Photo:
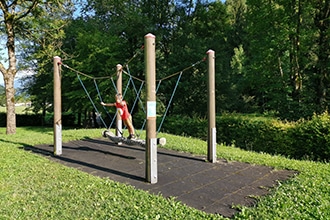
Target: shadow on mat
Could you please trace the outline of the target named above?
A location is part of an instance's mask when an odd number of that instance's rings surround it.
[[[124,148],[130,150],[141,151],[145,151],[145,149],[139,146],[118,145],[108,140],[104,140],[85,138],[85,139],[78,141],[72,141],[68,143],[63,143],[62,149],[65,150],[81,152],[96,152],[121,158],[126,159],[133,160],[137,158],[125,155],[111,152],[111,147],[120,148]],[[54,155],[54,145],[43,145],[37,146],[23,145],[23,149],[45,156],[49,156],[59,161],[69,163],[75,166],[80,166],[114,174],[120,176],[136,180],[145,182],[145,178],[105,167],[86,162],[81,160],[73,159],[63,155],[59,156]],[[172,157],[203,162],[205,162],[205,159],[186,155],[172,153],[172,151],[166,149],[160,148],[156,154]],[[96,144],[103,145],[99,147],[101,148],[105,146],[109,147],[109,151],[107,150],[98,149]],[[73,144],[77,143],[79,142],[79,146],[75,147]]]
[[[86,138],[86,139],[81,140],[84,141],[92,143],[108,145],[111,144],[111,147],[125,148],[127,149],[139,151],[145,151],[144,147],[138,146],[123,145],[119,145],[114,143],[110,141],[106,141],[97,139]],[[185,159],[198,161],[207,162],[207,160],[202,158],[187,156],[189,155],[180,155],[172,153],[171,154],[169,150],[162,148],[157,148],[160,150],[156,152],[158,155],[162,155],[180,158]]]
[[[53,149],[53,145],[47,145],[49,146],[44,146],[44,148],[40,147],[28,146],[23,146],[23,149],[28,151],[32,151],[34,153],[40,154],[44,156],[49,156],[59,161],[65,162],[67,163],[74,164],[86,167],[93,169],[110,173],[135,180],[141,181],[145,181],[145,179],[139,176],[134,175],[116,170],[100,166],[82,161],[77,160],[62,156],[58,156],[54,155],[52,150],[45,149],[45,147],[47,147],[51,149]],[[75,150],[87,150],[85,149],[89,147],[84,147],[74,148],[63,146],[64,149],[67,148]],[[131,157],[125,157],[127,158],[132,159]],[[126,156],[121,155],[119,156],[124,157]]]

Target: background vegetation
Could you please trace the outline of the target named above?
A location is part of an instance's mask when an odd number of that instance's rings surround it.
[[[329,28],[330,4],[328,0],[311,1],[295,0],[277,0],[273,1],[259,0],[194,1],[154,0],[130,1],[96,0],[74,2],[80,13],[74,13],[71,1],[66,1],[58,12],[54,6],[61,1],[45,4],[24,20],[11,23],[20,34],[18,50],[21,69],[28,69],[36,74],[25,78],[17,101],[31,100],[33,114],[23,117],[37,117],[32,119],[18,118],[20,123],[41,121],[44,126],[51,120],[53,108],[52,58],[56,55],[61,56],[63,63],[93,77],[112,76],[118,63],[123,64],[125,69],[140,79],[144,78],[143,38],[148,32],[156,35],[157,63],[157,78],[161,79],[191,67],[184,71],[172,103],[163,129],[184,136],[196,136],[205,140],[206,128],[206,62],[192,65],[204,58],[207,50],[212,49],[216,52],[216,102],[218,142],[249,150],[302,159],[329,160],[329,117],[327,113],[329,106],[330,33]],[[104,198],[112,198],[112,194],[107,191],[109,184],[123,192],[114,213],[127,214],[126,210],[135,210],[131,217],[159,218],[147,213],[145,201],[152,205],[166,204],[157,210],[164,210],[164,215],[178,211],[177,216],[187,213],[198,218],[218,218],[183,207],[172,201],[166,201],[138,192],[136,203],[137,210],[124,206],[134,191],[118,184],[84,175],[48,162],[43,159],[18,149],[23,144],[35,145],[45,139],[50,142],[51,135],[43,129],[35,134],[32,127],[20,129],[21,134],[1,139],[1,168],[6,171],[1,173],[1,215],[15,218],[46,218],[61,214],[63,218],[79,218],[73,210],[85,210],[82,214],[93,217],[107,217],[105,212],[112,204],[104,203]],[[327,219],[329,215],[329,164],[286,159],[281,157],[242,151],[232,147],[223,147],[218,157],[297,170],[302,174],[283,186],[271,196],[261,200],[256,209],[243,208],[237,218]],[[95,125],[95,110],[85,95],[75,71],[62,67],[62,111],[71,115],[69,123],[80,128],[92,117]],[[76,207],[71,207],[72,202],[59,214],[56,205],[66,202],[47,189],[52,189],[53,178],[48,176],[44,164],[60,170],[56,185],[72,189],[59,194],[80,202]],[[170,77],[158,90],[157,113],[161,116],[169,102],[177,77]],[[98,85],[104,101],[111,101],[115,92],[109,80],[99,80]],[[92,80],[81,77],[98,108],[100,100]],[[102,197],[95,199],[101,203],[92,204],[86,209],[86,201],[82,195],[91,195],[96,185]],[[173,149],[197,153],[204,152],[193,144],[196,140],[180,147],[170,144]],[[60,178],[64,171],[78,183],[84,179],[87,192],[78,184],[73,185]],[[143,116],[143,109],[139,104],[133,113],[137,127]],[[136,95],[131,87],[125,98],[131,105]],[[5,104],[4,87],[0,86],[0,106]],[[34,184],[22,186],[21,178],[30,179]],[[173,143],[182,142],[182,137],[173,137]],[[50,199],[46,195],[53,196],[51,204],[42,198]],[[38,208],[52,212],[37,213]],[[4,23],[0,22],[0,28],[5,34]],[[90,186],[89,177],[95,181],[95,185]],[[5,114],[1,114],[1,123],[5,122]],[[253,117],[242,115],[252,113]],[[104,204],[105,210],[97,204]],[[259,115],[272,117],[254,117]],[[25,137],[34,137],[30,141]],[[1,56],[1,61],[8,59]],[[13,171],[18,175],[13,178]],[[33,193],[40,192],[42,196]]]
[[[294,122],[284,122],[273,117],[252,114],[248,115],[236,114],[226,114],[217,117],[216,123],[217,133],[217,143],[221,143],[226,145],[238,147],[249,151],[262,152],[274,155],[281,155],[290,158],[321,161],[329,162],[330,158],[330,117],[327,113],[319,115],[315,115],[309,120],[301,120]],[[208,121],[204,118],[191,118],[183,116],[168,117],[163,126],[163,131],[173,134],[196,137],[207,141]]]
[[[36,111],[53,111],[48,104],[52,102],[52,73],[52,58],[49,54],[58,54],[66,64],[93,77],[114,75],[116,65],[129,63],[130,72],[136,77],[144,79],[143,37],[148,33],[153,33],[156,37],[157,59],[157,78],[161,79],[185,68],[202,59],[209,48],[216,51],[216,109],[218,114],[222,112],[253,113],[265,113],[270,112],[281,119],[296,120],[303,118],[308,119],[327,110],[329,106],[328,96],[329,84],[328,76],[330,63],[329,20],[329,1],[323,0],[306,2],[301,0],[287,1],[283,0],[269,1],[242,0],[212,1],[175,1],[171,0],[163,1],[150,0],[138,1],[105,1],[94,0],[76,3],[81,12],[71,17],[65,17],[66,25],[62,27],[60,49],[51,46],[55,51],[46,54],[51,37],[43,44],[26,45],[29,51],[24,57],[27,65],[31,62],[36,74],[25,81],[25,89],[30,96]],[[186,71],[183,75],[169,111],[169,115],[183,114],[192,117],[206,115],[206,63],[201,63]],[[75,73],[63,67],[63,110],[84,115],[94,109],[83,92]],[[167,84],[160,86],[158,102],[166,106],[174,86],[176,78],[171,78]],[[105,100],[112,100],[113,91],[110,80],[100,80],[98,85]],[[89,82],[86,87],[94,100],[99,103],[93,82]],[[134,100],[134,91],[124,97],[129,101]]]
[[[5,104],[5,89],[1,84],[0,86],[0,106],[4,106]]]
[[[109,109],[110,113],[100,106],[100,101],[111,102],[115,91],[110,78],[115,72],[115,64],[122,63],[126,71],[140,79],[144,80],[144,65],[143,38],[145,34],[152,33],[156,35],[157,55],[157,79],[163,79],[157,94],[157,112],[161,117],[170,103],[163,130],[170,133],[206,139],[206,103],[207,99],[206,62],[200,62],[209,48],[216,50],[216,103],[218,138],[219,143],[233,144],[243,149],[279,154],[298,159],[329,160],[330,152],[328,117],[328,92],[329,82],[326,77],[330,66],[329,17],[330,7],[328,1],[306,2],[300,0],[264,2],[251,0],[203,1],[124,1],[120,2],[109,0],[104,1],[94,0],[79,3],[80,14],[62,16],[67,21],[56,40],[56,47],[52,47],[51,37],[41,44],[37,41],[26,46],[26,52],[23,57],[27,66],[31,64],[36,74],[25,79],[21,97],[29,97],[32,101],[32,111],[42,115],[17,116],[19,126],[30,125],[52,125],[52,119],[52,67],[51,56],[57,53],[63,58],[62,77],[62,94],[63,124],[67,126],[84,127],[98,127],[95,109],[85,93],[81,83],[85,86],[86,90],[108,125],[113,120],[114,110]],[[122,80],[129,85],[125,98],[133,110],[134,125],[138,128],[142,126],[145,116],[143,111],[144,106],[139,103],[133,108],[136,93],[126,74]],[[168,77],[183,70],[173,101],[169,103],[178,77]],[[247,113],[251,115],[270,115],[270,118],[238,116]],[[86,73],[89,77],[82,75],[77,79],[77,72]],[[144,99],[145,89],[138,97]],[[142,84],[137,79],[137,88]],[[105,80],[97,77],[110,77]],[[52,53],[45,53],[52,48]]]

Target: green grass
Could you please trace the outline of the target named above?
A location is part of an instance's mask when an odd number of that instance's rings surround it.
[[[15,108],[15,112],[16,114],[20,114],[33,113],[30,109],[29,111],[28,108],[24,106],[16,106]],[[6,107],[2,106],[0,106],[0,114],[1,112],[5,113],[6,111]]]
[[[106,178],[99,178],[72,168],[53,162],[42,156],[23,150],[23,146],[33,146],[39,144],[48,144],[53,142],[53,128],[17,128],[17,135],[5,135],[5,128],[0,128],[0,219],[223,219],[220,215],[207,214],[184,205],[172,198],[166,199],[160,196],[153,195],[141,190],[137,190],[130,186],[112,181]],[[291,169],[299,171],[299,175],[288,181],[280,184],[267,196],[259,198],[258,206],[252,208],[240,207],[241,213],[235,216],[236,219],[330,219],[330,168],[328,163],[292,160],[279,156],[273,156],[266,154],[261,154],[245,151],[232,147],[218,146],[217,156],[225,159],[275,167],[277,169]],[[206,154],[206,142],[196,139],[166,134],[160,134],[167,138],[167,148],[175,150],[189,152],[195,154]],[[100,137],[101,129],[92,129],[82,130],[63,130],[63,142],[85,138]]]

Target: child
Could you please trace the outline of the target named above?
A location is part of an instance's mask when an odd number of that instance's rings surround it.
[[[126,102],[127,101],[122,100],[122,96],[119,92],[115,97],[116,102],[114,103],[107,103],[101,102],[101,105],[106,106],[115,106],[117,109],[117,111],[121,117],[125,125],[128,129],[130,136],[129,134],[128,139],[136,139],[135,135],[135,131],[132,122],[132,117],[129,112],[128,109]]]

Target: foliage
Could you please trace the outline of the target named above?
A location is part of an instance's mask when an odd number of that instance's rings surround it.
[[[271,154],[277,154],[298,159],[305,159],[330,161],[330,147],[329,136],[330,122],[329,124],[330,116],[326,113],[319,115],[314,115],[311,120],[302,120],[294,123],[284,122],[273,118],[257,117],[248,117],[240,115],[224,115],[217,118],[217,140],[221,143],[232,144],[240,148],[253,151],[270,153]]]
[[[194,219],[224,219],[218,215],[207,214],[186,206],[172,198],[164,198],[159,195],[152,195],[127,185],[96,177],[51,161],[47,158],[23,150],[21,146],[33,146],[52,142],[52,128],[27,128],[19,128],[16,136],[2,136],[0,144],[0,186],[0,193],[3,197],[0,201],[0,217],[8,219],[33,219],[37,218],[66,219],[102,218],[122,219],[124,215],[128,219],[181,219],[185,218]],[[279,218],[288,219],[328,219],[330,215],[329,208],[330,195],[328,191],[328,186],[330,174],[329,164],[307,161],[299,161],[277,156],[246,151],[233,147],[217,145],[217,157],[232,161],[239,161],[254,164],[270,166],[279,169],[289,169],[299,171],[298,175],[274,188],[269,195],[257,198],[258,202],[255,207],[238,207],[241,211],[233,219],[275,219]],[[167,148],[198,154],[206,154],[206,145],[205,141],[166,134],[161,134],[167,138]],[[63,141],[76,140],[87,138],[99,137],[101,131],[96,129],[63,130]],[[0,128],[0,133],[4,132],[4,128]],[[29,184],[22,184],[28,181]]]
[[[170,116],[165,118],[161,131],[167,133],[184,136],[190,136],[200,138],[204,140],[208,139],[207,138],[207,121],[205,118],[197,117],[190,117],[182,115],[178,115],[174,116]]]
[[[4,106],[5,104],[5,89],[1,84],[0,86],[0,106]]]
[[[325,13],[330,7],[329,2],[324,0],[318,2],[312,1],[303,1],[299,0],[289,1],[280,0],[276,1],[264,1],[248,0],[247,23],[246,29],[249,42],[244,48],[249,53],[247,58],[246,73],[247,75],[245,84],[246,88],[245,93],[250,96],[253,96],[258,105],[263,111],[276,110],[281,118],[297,120],[297,119],[311,117],[314,113],[320,113],[326,110],[328,102],[326,96],[329,86],[329,82],[325,80],[324,73],[329,71],[329,48],[329,38],[324,36],[325,33],[329,33],[329,13]],[[323,65],[325,61],[328,65]],[[323,43],[327,42],[326,47]]]
[[[6,46],[8,57],[4,60],[8,63],[8,67],[5,67],[3,60],[0,60],[0,70],[3,75],[6,89],[6,97],[7,117],[6,121],[7,129],[7,134],[16,134],[15,103],[15,92],[14,83],[15,77],[18,71],[18,64],[17,60],[18,56],[17,49],[22,49],[19,55],[26,57],[25,52],[31,52],[27,49],[36,43],[38,45],[38,49],[42,48],[42,53],[46,53],[50,56],[54,50],[54,41],[56,46],[58,46],[58,41],[61,37],[61,30],[64,23],[64,15],[68,12],[66,11],[70,6],[71,1],[61,0],[57,0],[44,2],[37,0],[30,1],[2,1],[0,9],[1,23],[0,22],[1,33],[1,37],[6,36]],[[43,63],[39,59],[39,66]],[[20,44],[16,43],[21,40]],[[26,66],[22,64],[23,68]]]
[[[266,117],[258,117],[246,115],[225,115],[217,118],[218,137],[217,138],[218,142],[225,143],[230,145],[232,144],[240,148],[252,151],[263,152],[282,155],[290,156],[294,157],[292,150],[296,147],[292,145],[291,139],[288,134],[288,130],[294,125],[290,123],[283,123],[277,119]]]
[[[319,115],[314,115],[311,120],[301,120],[297,122],[284,122],[271,116],[256,115],[228,114],[224,114],[216,118],[217,140],[218,143],[235,146],[245,150],[268,153],[274,155],[283,155],[287,157],[298,159],[307,159],[319,161],[330,161],[330,143],[329,139],[330,127],[330,116],[326,113]],[[206,118],[194,117],[189,117],[180,115],[167,117],[162,127],[161,131],[182,136],[189,136],[207,140],[208,123]]]
[[[319,160],[323,161],[324,160],[329,161],[330,159],[330,117],[327,112],[320,115],[314,115],[311,120],[301,120],[290,132],[290,137],[292,140],[294,146],[294,150],[293,154],[297,158],[303,158],[315,160]]]
[[[208,49],[222,44],[213,42],[211,33],[213,29],[225,30],[225,20],[223,16],[225,9],[221,2],[213,3],[206,7],[200,2],[190,9],[195,13],[185,17],[181,9],[182,5],[178,5],[173,1],[143,1],[137,2],[125,1],[120,4],[115,1],[109,0],[107,1],[88,1],[84,8],[81,16],[71,20],[65,31],[66,36],[63,42],[62,50],[69,55],[63,62],[75,69],[91,76],[98,77],[111,76],[115,71],[114,66],[119,63],[124,65],[127,60],[134,57],[132,68],[135,77],[144,78],[143,55],[135,56],[143,44],[143,36],[148,33],[156,34],[157,44],[157,79],[162,78],[188,67],[202,59]],[[195,107],[191,114],[205,115],[204,107],[206,98],[205,90],[206,86],[206,65],[202,64],[186,71],[180,84],[179,90],[173,100],[173,107],[169,111],[170,115],[183,111],[187,112]],[[82,98],[81,87],[74,73],[63,69],[64,78],[62,87],[63,101],[63,109],[83,113],[94,109],[87,99]],[[51,88],[41,84],[46,82],[42,76],[36,75],[36,81],[31,81],[30,92],[36,98],[34,106],[38,109],[38,102],[44,107],[46,102],[51,102],[51,92],[38,92],[38,88]],[[175,80],[159,89],[159,94],[170,94],[161,100],[161,105],[167,105]],[[113,94],[110,79],[100,82],[99,87],[102,95]],[[92,97],[97,97],[94,86],[91,81],[86,86]],[[192,93],[189,87],[192,83],[201,85]],[[134,100],[134,94],[129,94],[125,99]],[[224,32],[216,34],[223,39]],[[183,55],[188,55],[189,59],[182,60]],[[203,19],[207,19],[209,24],[204,25]],[[215,22],[214,17],[215,16],[220,19]],[[204,44],[211,44],[206,48]],[[208,15],[207,11],[213,12]],[[195,45],[200,45],[197,49]]]
[[[210,1],[157,1],[153,0],[137,1],[92,0],[80,5],[82,13],[65,21],[67,26],[59,31],[54,45],[49,42],[44,45],[35,43],[35,50],[27,51],[34,53],[30,60],[38,60],[36,74],[27,86],[36,110],[53,111],[47,108],[52,101],[51,80],[51,63],[48,56],[41,57],[52,48],[62,56],[63,62],[77,70],[94,77],[114,76],[115,66],[119,63],[126,67],[127,62],[135,77],[144,79],[144,65],[143,50],[140,49],[143,44],[143,36],[150,32],[156,36],[156,66],[157,80],[187,68],[203,58],[207,50],[212,48],[216,53],[216,112],[256,113],[275,112],[278,117],[292,121],[302,118],[309,119],[314,113],[319,114],[326,110],[328,104],[327,95],[330,84],[327,76],[329,71],[329,2],[325,0],[307,2],[300,0],[287,1],[283,0],[269,1],[244,0]],[[183,75],[169,109],[168,115],[178,115],[206,117],[207,63],[200,63],[185,71]],[[81,114],[87,114],[94,109],[82,92],[81,88],[74,72],[63,69],[63,110]],[[174,77],[167,85],[161,85],[159,92],[160,97],[157,101],[163,106],[167,106],[175,81]],[[110,99],[113,92],[110,79],[106,79],[99,83],[100,93]],[[95,103],[99,102],[92,80],[85,84]],[[135,92],[127,94],[126,100],[134,100]],[[146,96],[144,91],[140,97]]]
[[[15,106],[15,110],[16,114],[31,114],[33,113],[29,107],[25,106]],[[6,113],[6,109],[5,107],[1,107],[0,105],[0,113]]]

